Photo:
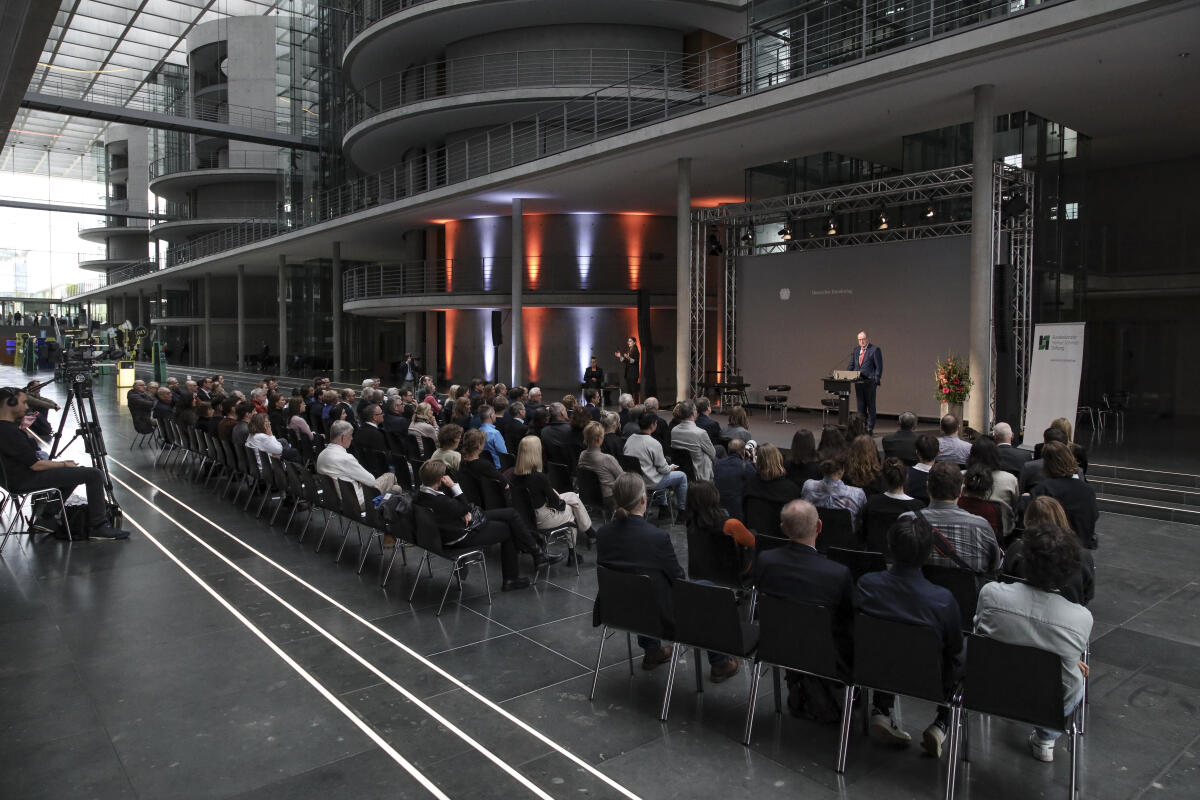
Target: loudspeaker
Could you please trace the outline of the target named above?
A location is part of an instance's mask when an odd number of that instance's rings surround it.
[[[502,312],[497,309],[492,311],[491,318],[491,337],[493,346],[498,347],[503,345],[502,321]]]
[[[1021,422],[1019,415],[1021,398],[1016,377],[1017,367],[1014,348],[1015,320],[1012,305],[1015,289],[1012,271],[1007,264],[997,264],[994,271],[993,294],[993,334],[995,343],[996,403],[996,420],[1010,423],[1014,430],[1019,430]]]

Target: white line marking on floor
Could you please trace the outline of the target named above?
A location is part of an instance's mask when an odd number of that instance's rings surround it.
[[[130,523],[202,588],[223,606],[245,627],[258,638],[340,712],[383,750],[398,764],[434,796],[442,800],[450,800],[449,796],[444,793],[340,700],[327,689],[312,675],[273,642],[255,625],[152,535],[132,517],[125,513],[122,518]]]
[[[631,800],[640,800],[639,796],[479,693],[453,675],[423,657],[409,647],[231,533],[212,522],[181,500],[110,456],[110,460],[193,514],[227,537],[237,542],[267,563],[353,618],[424,665],[596,777]],[[505,762],[422,701],[357,653],[206,542],[124,481],[114,475],[112,479],[151,507],[314,629],[319,632],[394,689],[491,760],[537,795],[547,800],[552,798]]]

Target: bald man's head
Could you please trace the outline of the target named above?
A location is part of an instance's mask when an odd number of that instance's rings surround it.
[[[782,508],[780,523],[781,532],[791,540],[801,544],[814,546],[821,529],[821,523],[815,506],[807,501],[798,499],[790,502]]]

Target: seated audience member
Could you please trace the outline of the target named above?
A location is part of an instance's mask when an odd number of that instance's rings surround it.
[[[755,585],[759,592],[784,598],[794,602],[825,607],[830,613],[834,639],[838,648],[840,672],[847,678],[851,668],[853,647],[854,579],[848,567],[828,559],[816,550],[816,543],[822,527],[816,508],[806,500],[794,500],[783,507],[780,519],[780,531],[789,541],[788,545],[769,549],[759,554],[754,565]],[[803,684],[798,674],[788,672],[787,678],[789,689],[789,707],[795,711],[804,707]]]
[[[960,438],[959,434],[960,422],[955,416],[948,414],[942,417],[940,424],[942,435],[938,440],[939,444],[939,453],[936,460],[940,462],[947,461],[957,464],[961,467],[965,465],[970,452],[971,444]]]
[[[462,490],[446,472],[445,462],[431,459],[422,464],[419,473],[420,487],[413,500],[414,504],[427,508],[431,511],[441,534],[443,546],[458,548],[479,547],[500,543],[503,581],[502,590],[508,591],[528,588],[530,580],[519,576],[518,551],[529,553],[534,557],[535,568],[561,560],[561,556],[551,556],[545,552],[532,533],[513,509],[496,509],[485,512],[474,509],[461,498]],[[474,513],[484,513],[484,522],[473,518]]]
[[[695,424],[706,432],[714,446],[722,444],[721,425],[710,417],[711,403],[706,396],[699,396],[695,401],[697,414]]]
[[[460,449],[461,459],[459,468],[461,472],[471,475],[477,479],[484,479],[496,481],[504,489],[509,489],[508,479],[498,470],[490,458],[482,457],[486,440],[485,434],[477,429],[462,433]]]
[[[905,490],[907,494],[928,503],[929,497],[927,486],[928,476],[936,460],[939,450],[939,444],[936,438],[926,433],[918,437],[915,447],[919,463],[908,468]]]
[[[668,532],[647,522],[644,517],[648,502],[645,482],[636,475],[624,474],[618,478],[613,487],[614,519],[601,528],[596,537],[598,564],[612,570],[649,576],[655,587],[661,620],[669,637],[673,632],[673,617],[670,598],[671,584],[686,577],[678,560]],[[651,670],[671,659],[673,648],[663,646],[660,640],[640,635],[636,639],[643,650],[642,669]],[[718,683],[736,674],[739,668],[737,659],[709,651],[710,679]],[[648,433],[637,435],[650,438]]]
[[[236,421],[231,434],[231,441],[235,448],[245,448],[250,433],[249,422],[252,416],[256,413],[254,404],[249,401],[240,401],[235,409]]]
[[[232,442],[232,433],[238,421],[237,409],[238,401],[232,397],[226,397],[222,402],[221,406],[222,418],[217,426],[217,438],[222,441],[228,441]]]
[[[527,434],[527,423],[525,417],[526,413],[524,403],[520,401],[513,401],[509,406],[505,415],[496,422],[497,428],[504,438],[507,452],[514,453],[521,439]]]
[[[584,430],[584,440],[587,448],[580,454],[577,468],[595,473],[600,484],[602,497],[606,499],[611,498],[613,485],[618,477],[623,474],[623,470],[616,458],[603,450],[605,434],[602,425],[596,421],[587,425]]]
[[[1033,486],[1029,496],[1023,496],[1018,505],[1018,512],[1022,513],[1033,497],[1047,496],[1056,499],[1062,506],[1070,523],[1070,528],[1078,537],[1083,547],[1094,551],[1098,546],[1098,539],[1095,532],[1095,525],[1100,515],[1095,490],[1085,481],[1078,477],[1079,467],[1067,445],[1059,442],[1050,442],[1045,444],[1043,451],[1043,467],[1045,478]]]
[[[871,435],[863,434],[851,440],[847,453],[844,479],[847,485],[860,488],[869,496],[883,491],[880,462],[877,447]]]
[[[898,457],[889,457],[884,463],[882,469],[882,477],[885,488],[884,492],[867,497],[864,514],[865,532],[878,531],[885,535],[887,530],[899,516],[907,512],[924,508],[926,502],[905,493],[904,488],[908,469]]]
[[[780,451],[774,445],[768,443],[758,446],[756,457],[756,473],[747,480],[744,497],[758,497],[781,506],[800,497],[800,489],[787,478]]]
[[[539,530],[546,530],[574,522],[577,528],[568,533],[568,563],[573,566],[583,561],[576,553],[577,534],[584,533],[590,541],[595,535],[590,516],[576,492],[557,493],[543,471],[542,441],[536,437],[524,437],[519,445],[511,482],[514,491],[525,490],[528,494]]]
[[[347,388],[340,391],[340,400],[336,405],[344,410],[344,414],[343,419],[348,422],[357,427],[360,422],[355,413],[355,406],[357,398],[357,394],[353,388]]]
[[[818,447],[818,457],[821,462],[831,458],[844,458],[848,447],[848,442],[839,428],[834,425],[825,425],[822,430],[822,434]]]
[[[670,446],[670,434],[669,425],[662,422],[660,416],[660,423],[655,429],[653,435],[663,448],[665,453]],[[660,405],[659,400],[655,397],[647,397],[644,402],[647,412],[652,413],[658,416],[660,412]]]
[[[850,511],[852,528],[856,532],[862,531],[862,517],[866,504],[866,494],[861,488],[848,486],[843,481],[845,465],[841,458],[833,457],[821,461],[823,477],[820,481],[814,480],[807,481],[802,490],[802,498],[818,508],[843,509]]]
[[[1050,423],[1050,427],[1061,431],[1065,437],[1064,441],[1068,444],[1079,466],[1079,474],[1082,476],[1086,475],[1088,464],[1087,454],[1085,449],[1073,440],[1073,427],[1071,421],[1061,416]],[[1033,453],[1033,459],[1041,458],[1044,442],[1035,446]]]
[[[1009,583],[991,582],[980,590],[975,622],[975,633],[1010,644],[1034,647],[1056,653],[1062,660],[1064,715],[1070,715],[1082,699],[1088,668],[1081,660],[1089,641],[1093,623],[1092,615],[1086,608],[1062,596],[1062,590],[1080,569],[1080,550],[1078,539],[1065,529],[1050,525],[1040,524],[1026,529],[1022,539],[1025,582]],[[1062,732],[1035,728],[1029,738],[1030,752],[1036,760],[1053,762],[1055,743]]]
[[[968,469],[977,464],[981,465],[992,474],[992,487],[988,499],[1004,503],[1011,509],[1015,507],[1018,494],[1018,478],[1004,469],[1001,463],[1000,450],[996,443],[986,438],[981,438],[972,445],[966,465]]]
[[[719,492],[713,483],[706,481],[697,481],[689,484],[688,514],[687,525],[689,532],[699,531],[715,536],[730,536],[739,547],[755,548],[756,535],[740,521],[730,516],[722,506]],[[748,560],[742,567],[749,566]]]
[[[152,422],[152,416],[156,403],[156,398],[149,393],[145,381],[137,380],[127,394],[127,403],[131,416],[135,421],[140,420],[147,422]]]
[[[586,410],[591,418],[591,420],[596,422],[600,421],[601,410],[597,404],[600,396],[599,390],[595,388],[586,388],[583,393],[584,402],[582,408]]]
[[[382,424],[384,415],[380,406],[374,403],[369,403],[362,408],[359,427],[354,432],[351,449],[352,453],[368,471],[377,476],[381,475],[388,471],[387,457],[388,445],[385,436],[378,426]],[[373,395],[375,391],[367,389]]]
[[[246,442],[246,447],[266,456],[273,456],[293,461],[299,461],[298,453],[289,445],[274,436],[268,415],[260,412],[255,412],[251,416],[247,425],[248,435]],[[267,464],[265,459],[260,456],[259,465]]]
[[[577,458],[573,445],[573,433],[565,405],[556,401],[548,406],[549,418],[545,425],[538,432],[549,460],[569,464],[574,462]]]
[[[584,406],[578,405],[570,413],[570,453],[572,457],[570,464],[577,460],[578,454],[584,449],[583,430],[589,423],[593,421],[590,413]]]
[[[287,429],[295,432],[297,436],[311,440],[313,435],[305,416],[306,407],[302,398],[293,396],[289,401],[284,414]]]
[[[636,418],[631,419],[632,410],[635,404],[632,395],[628,393],[621,393],[618,398],[618,415],[621,427],[623,427],[631,421],[636,421]]]
[[[933,527],[933,551],[928,562],[936,565],[969,569],[977,573],[995,573],[999,567],[1003,556],[995,532],[985,519],[957,506],[963,483],[962,473],[953,462],[937,462],[930,471],[928,485],[930,504],[926,509],[902,515],[901,520],[918,514]]]
[[[157,399],[152,413],[155,420],[161,425],[167,421],[174,421],[175,417],[175,410],[172,401],[172,395],[170,389],[163,387],[158,389],[157,394]]]
[[[353,438],[354,429],[352,425],[344,420],[338,420],[331,426],[329,442],[317,457],[315,470],[336,480],[345,480],[353,482],[360,502],[364,501],[361,486],[373,486],[381,492],[389,492],[396,483],[394,474],[387,472],[375,477],[357,461],[348,451]]]
[[[631,408],[631,411],[628,420],[623,425],[621,432],[622,437],[626,440],[631,436],[637,434],[640,430],[640,419],[646,411],[644,404],[637,404]]]
[[[866,418],[862,415],[856,412],[850,412],[846,427],[845,437],[847,442],[851,443],[860,436],[869,435]]]
[[[652,493],[661,491],[675,495],[678,509],[682,512],[686,508],[687,478],[676,466],[667,462],[661,446],[653,434],[660,422],[656,414],[645,412],[639,417],[639,432],[627,438],[624,448],[624,455],[636,457],[639,462],[646,490]]]
[[[408,434],[426,437],[436,442],[438,426],[428,403],[422,402],[417,405],[412,418],[408,427]]]
[[[913,412],[907,411],[899,414],[899,431],[883,436],[881,442],[885,458],[896,457],[907,465],[914,465],[917,461],[915,447],[916,437],[915,428],[918,418]]]
[[[1061,595],[1071,601],[1086,606],[1094,597],[1095,566],[1091,552],[1081,548],[1079,569],[1069,577],[1060,588]],[[1064,509],[1058,501],[1048,496],[1033,498],[1026,508],[1023,519],[1023,527],[1027,530],[1043,524],[1071,531]],[[1017,538],[1006,550],[1002,569],[1005,574],[1025,579],[1024,546],[1022,538]]]
[[[1022,466],[1019,478],[1019,490],[1023,494],[1029,493],[1034,485],[1043,480],[1045,476],[1041,454],[1044,450],[1044,445],[1052,441],[1068,445],[1068,439],[1061,429],[1052,426],[1044,430],[1042,447],[1038,448],[1038,455],[1028,461]]]
[[[753,438],[749,428],[747,411],[741,405],[735,405],[730,410],[728,416],[728,424],[721,431],[721,437],[728,440],[737,439],[744,441],[749,441]]]
[[[538,410],[545,407],[543,403],[543,394],[540,387],[534,386],[527,390],[524,402],[527,419],[531,419]]]
[[[271,423],[273,430],[281,432],[285,430],[287,423],[284,414],[288,399],[288,397],[281,393],[270,396],[268,407],[268,418]]]
[[[601,423],[604,427],[604,440],[602,448],[608,454],[616,458],[624,453],[625,438],[620,433],[621,423],[617,414],[609,411],[604,411]]]
[[[478,410],[479,423],[477,427],[485,433],[486,440],[485,451],[498,469],[501,465],[500,454],[507,455],[509,451],[503,436],[496,426],[496,411],[491,405],[481,404]]]
[[[458,425],[465,431],[478,426],[472,424],[473,416],[471,409],[471,401],[465,397],[461,397],[456,400],[451,408],[449,422]]]
[[[800,488],[808,480],[820,480],[822,476],[815,438],[812,432],[806,428],[799,428],[793,436],[790,451],[784,467],[788,478]]]
[[[713,462],[716,457],[715,448],[707,433],[696,424],[697,413],[695,404],[686,400],[676,405],[680,421],[671,432],[671,446],[676,449],[689,451],[697,480],[711,482],[713,478]]]
[[[5,489],[10,492],[29,493],[43,489],[57,488],[66,497],[80,484],[84,484],[87,498],[88,537],[96,539],[127,539],[130,533],[112,526],[108,516],[104,474],[98,468],[78,466],[74,461],[39,458],[37,443],[21,426],[26,417],[33,421],[27,405],[28,393],[16,387],[0,387],[0,460],[3,464],[6,481]]]
[[[885,620],[928,627],[938,635],[942,646],[942,683],[948,697],[961,676],[965,662],[965,649],[959,608],[950,590],[927,581],[921,570],[932,550],[934,534],[929,526],[917,524],[911,515],[904,515],[888,532],[888,545],[893,564],[886,571],[868,573],[860,577],[858,583],[858,611]],[[870,728],[873,735],[889,743],[907,745],[912,737],[897,724],[893,713],[895,696],[884,692],[874,692]],[[924,730],[922,745],[927,753],[940,759],[949,721],[949,707],[939,705],[935,721]]]
[[[199,431],[209,435],[214,435],[220,419],[213,416],[212,405],[205,403],[196,406],[196,422],[195,427]]]
[[[452,422],[439,428],[437,439],[437,449],[428,457],[443,461],[447,466],[447,471],[452,474],[458,474],[462,458],[459,448],[464,435],[462,427]]]
[[[993,486],[993,473],[982,463],[969,466],[963,476],[963,483],[961,493],[957,501],[958,507],[985,519],[991,527],[998,541],[1002,540],[1005,534],[1001,526],[1001,521],[996,507],[989,499]]]
[[[1014,446],[1013,442],[1014,434],[1011,426],[1005,422],[999,422],[993,426],[993,437],[996,443],[1002,469],[1012,473],[1015,477],[1019,477],[1023,465],[1033,457],[1030,451]]]
[[[729,442],[726,448],[726,455],[714,464],[714,484],[718,490],[722,506],[731,517],[744,522],[744,499],[748,486],[757,473],[754,463],[749,458],[744,442],[738,438]]]
[[[527,410],[527,427],[525,433],[526,436],[531,435],[540,437],[542,430],[544,430],[550,422],[551,414],[549,407],[543,405],[534,411],[531,418]]]

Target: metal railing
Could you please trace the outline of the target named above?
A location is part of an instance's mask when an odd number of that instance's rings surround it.
[[[99,274],[96,280],[84,283],[66,284],[63,288],[61,296],[65,299],[69,299],[102,288],[108,284],[107,277]]]
[[[422,64],[371,83],[347,97],[341,120],[343,133],[365,119],[394,109],[429,100],[479,93],[531,88],[578,87],[607,87],[618,84],[651,85],[657,88],[665,84],[670,88],[683,90],[686,86],[682,52],[584,48],[492,53]]]
[[[170,219],[157,221],[159,225],[168,222],[212,219],[226,219],[235,218],[239,219],[278,220],[283,214],[278,204],[273,201],[231,200],[222,199],[216,207],[198,209],[185,202],[168,204],[167,209]]]
[[[116,215],[110,216],[105,215],[92,222],[77,222],[77,232],[80,233],[87,230],[121,228],[138,229],[142,232],[149,232],[148,220],[143,218],[120,216]]]
[[[430,260],[360,265],[346,269],[343,275],[343,303],[358,300],[452,294],[508,294],[511,290],[511,259],[507,258]],[[653,292],[674,292],[675,264],[664,260],[651,260],[641,256],[588,258],[573,256],[526,257],[523,279],[524,291],[530,293],[566,293],[589,292],[632,294],[643,288]]]
[[[225,150],[199,155],[188,153],[173,153],[151,162],[148,167],[149,178],[153,180],[166,175],[200,170],[217,169],[269,169],[282,170],[287,169],[289,161],[288,151],[273,150]]]
[[[663,85],[653,88],[644,75],[590,93],[411,158],[395,166],[305,198],[300,208],[279,224],[250,223],[218,231],[170,250],[160,264],[174,266],[281,234],[476,178],[761,92],[891,51],[955,33],[961,29],[1019,13],[1033,13],[1068,0],[1054,0],[1027,8],[1009,0],[927,0],[898,15],[888,0],[862,0],[852,7],[824,5],[777,22],[769,35],[760,31],[681,59],[673,68],[683,71],[689,91],[683,93],[670,87],[670,70],[659,70]],[[144,272],[160,268],[151,263]]]

